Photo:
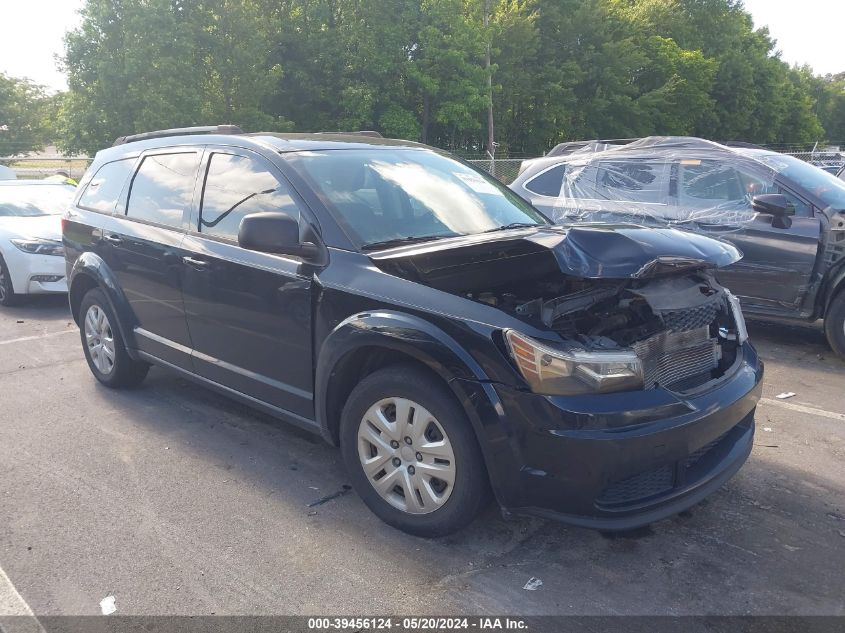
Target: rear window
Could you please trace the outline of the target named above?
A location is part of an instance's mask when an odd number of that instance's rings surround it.
[[[132,218],[173,227],[181,225],[184,213],[191,205],[199,159],[198,153],[192,152],[168,154],[149,155],[144,158],[132,182],[127,207],[127,215]]]
[[[79,201],[79,206],[88,209],[103,212],[110,212],[114,210],[121,192],[130,174],[134,163],[134,159],[125,159],[113,162],[101,166],[89,183]]]
[[[72,186],[60,184],[52,185],[35,184],[33,185],[14,185],[0,186],[0,217],[30,217],[61,214],[71,203],[76,189]]]

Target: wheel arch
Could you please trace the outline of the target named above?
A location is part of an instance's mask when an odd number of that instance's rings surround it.
[[[828,281],[825,285],[825,290],[822,305],[823,310],[821,314],[822,318],[826,317],[831,304],[836,296],[845,290],[845,263],[841,263],[835,273],[830,276]]]
[[[379,369],[393,364],[406,363],[420,366],[441,379],[452,392],[479,434],[481,423],[477,411],[469,403],[462,379],[474,382],[489,380],[481,367],[452,337],[424,319],[403,313],[381,311],[355,314],[342,322],[325,338],[317,362],[315,382],[315,410],[321,433],[326,440],[335,445],[339,444],[339,426],[342,409],[353,389],[363,377]]]
[[[93,288],[98,288],[102,291],[119,321],[119,331],[127,351],[136,349],[132,327],[134,322],[130,305],[111,270],[103,259],[94,253],[86,251],[74,263],[69,276],[68,291],[68,298],[73,319],[79,326],[79,309],[85,295]]]

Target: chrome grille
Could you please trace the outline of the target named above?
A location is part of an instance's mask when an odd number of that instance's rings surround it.
[[[688,378],[706,373],[716,368],[720,357],[720,349],[716,340],[709,337],[709,326],[705,326],[681,332],[663,332],[636,343],[631,346],[643,364],[645,389],[652,388],[658,385],[669,387]]]

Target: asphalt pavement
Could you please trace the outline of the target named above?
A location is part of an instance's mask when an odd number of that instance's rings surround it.
[[[101,600],[111,595],[118,614],[626,614],[845,614],[845,363],[832,355],[819,328],[750,323],[750,333],[767,364],[763,401],[758,409],[755,448],[746,466],[722,489],[690,511],[631,534],[612,536],[537,519],[503,519],[494,506],[461,534],[438,540],[417,539],[383,525],[344,484],[348,483],[338,451],[316,438],[154,367],[141,388],[111,392],[94,381],[83,358],[79,337],[63,298],[45,298],[14,309],[0,309],[0,572],[0,611],[29,608],[37,615],[101,614]],[[336,492],[344,493],[316,507],[308,504]],[[777,394],[792,391],[796,396],[778,401]]]

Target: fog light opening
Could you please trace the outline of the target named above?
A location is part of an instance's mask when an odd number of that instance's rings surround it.
[[[65,277],[62,275],[35,275],[30,278],[31,281],[35,282],[52,283],[60,281]]]

